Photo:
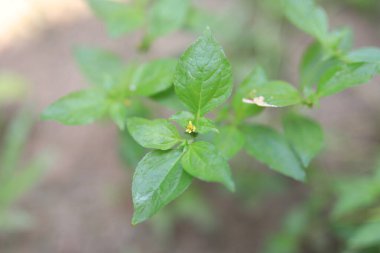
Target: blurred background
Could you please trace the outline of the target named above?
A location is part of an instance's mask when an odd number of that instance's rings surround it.
[[[345,188],[359,178],[366,184],[375,174],[380,175],[380,165],[375,165],[379,157],[380,135],[380,94],[379,77],[368,84],[322,100],[320,107],[307,112],[316,117],[325,129],[327,146],[312,166],[313,181],[306,185],[297,183],[269,170],[243,154],[231,162],[238,189],[237,194],[230,194],[220,187],[197,182],[190,190],[146,223],[132,227],[130,221],[133,210],[130,190],[133,167],[125,161],[130,151],[114,125],[105,122],[84,126],[70,127],[51,122],[40,122],[39,115],[48,105],[64,95],[88,85],[73,57],[73,48],[78,45],[104,48],[117,52],[127,61],[137,58],[150,59],[169,56],[178,57],[199,34],[196,29],[177,31],[159,38],[153,42],[149,51],[144,53],[138,50],[143,34],[139,31],[115,38],[109,35],[103,22],[96,18],[85,0],[0,0],[0,253],[90,253],[233,252],[266,252],[281,253],[342,252],[346,241],[345,232],[358,226],[342,219],[328,218],[335,204],[348,195],[363,199]],[[234,68],[235,84],[239,83],[256,62],[262,64],[273,78],[297,83],[299,62],[303,51],[313,39],[293,28],[282,16],[276,0],[194,0],[193,4],[203,11],[217,38],[223,46]],[[373,46],[380,47],[380,4],[378,0],[327,0],[318,2],[328,11],[331,27],[349,26],[354,32],[354,47]],[[380,197],[376,192],[368,202],[352,204],[359,215],[365,210],[375,210],[380,216],[379,201]],[[372,243],[352,252],[380,252],[380,239],[372,238]],[[202,30],[207,24],[203,21],[196,25]],[[371,231],[380,234],[379,226]],[[365,196],[370,194],[358,186]]]

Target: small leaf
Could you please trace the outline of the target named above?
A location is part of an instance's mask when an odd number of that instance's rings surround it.
[[[180,58],[175,74],[174,83],[176,93],[181,100],[198,118],[220,105],[229,97],[232,89],[232,76],[231,67],[220,45],[214,39],[209,28],[204,33],[194,44],[190,46]]]
[[[88,80],[91,83],[108,90],[121,82],[121,78],[124,71],[125,71],[126,67],[121,58],[117,55],[112,52],[100,49],[95,48],[83,47],[76,47],[74,51],[75,58],[82,72]]]
[[[300,158],[303,164],[303,166],[307,167],[312,159],[319,153],[323,146],[324,141],[323,140],[324,138],[322,129],[318,123],[311,119],[300,115],[292,114],[288,114],[284,119],[283,123],[286,137],[288,141],[292,146]]]
[[[241,149],[244,145],[245,140],[243,135],[236,127],[232,126],[225,126],[221,128],[220,127],[220,132],[215,138],[215,144],[218,149],[227,160],[228,160],[234,157]]]
[[[158,93],[168,89],[172,85],[175,68],[177,61],[173,59],[159,59],[161,60],[156,60],[140,65],[136,65],[133,71],[133,75],[126,81],[129,83],[129,88],[132,93],[136,95],[145,96],[150,96]]]
[[[174,125],[170,124],[167,120],[162,119],[154,120],[149,120],[141,118],[134,117],[127,120],[127,126],[129,131],[134,139],[143,147],[148,148],[166,150],[171,148],[177,144],[181,141],[181,137],[178,133]]]
[[[87,90],[83,90],[76,92],[71,93],[61,98],[57,101],[52,104],[44,111],[42,115],[42,119],[47,120],[54,120],[67,125],[76,125],[89,124],[102,117],[106,114],[108,105],[105,96],[101,91],[94,89],[89,89]]]
[[[250,105],[243,102],[243,98],[245,98],[249,92],[264,85],[268,80],[266,75],[264,69],[259,66],[256,66],[243,81],[238,87],[232,101],[232,105],[236,115],[236,117],[239,121],[247,117],[255,115],[261,112],[262,108],[258,106],[254,105]]]
[[[283,107],[297,104],[301,103],[301,98],[299,92],[291,85],[285,82],[281,81],[272,81],[263,85],[252,90],[242,101],[248,104],[252,104],[263,107]]]
[[[366,83],[372,79],[377,72],[379,68],[378,64],[370,63],[352,63],[350,64],[339,64],[331,67],[322,77],[318,86],[318,96],[322,97],[329,96],[342,91],[348,88],[362,84]]]
[[[124,130],[125,128],[127,116],[127,109],[126,104],[118,102],[120,103],[115,102],[117,103],[112,103],[109,107],[109,113],[110,117],[113,121],[119,128],[120,130]]]
[[[333,58],[327,57],[322,46],[319,42],[314,42],[307,48],[302,57],[300,65],[300,81],[301,87],[305,96],[305,97],[309,97],[315,93],[314,87],[319,83],[321,78],[326,71],[337,64],[341,64],[337,60]]]
[[[380,223],[378,220],[377,222],[373,222],[365,224],[358,228],[358,229],[354,234],[348,241],[349,248],[354,249],[362,249],[374,246],[379,246],[380,244]]]
[[[187,111],[182,111],[180,112],[175,114],[170,117],[170,119],[177,122],[180,126],[185,127],[189,124],[190,121],[195,124],[197,134],[198,133],[204,134],[210,132],[214,132],[218,133],[219,131],[213,121],[204,117],[200,117],[196,123],[195,119],[196,121],[195,115]]]
[[[201,142],[195,142],[189,145],[182,158],[181,162],[183,167],[186,172],[195,177],[204,181],[211,182],[219,182],[224,184],[229,190],[234,191],[235,187],[234,183],[232,179],[230,168],[227,162],[219,152],[214,145],[210,143],[199,141]]]
[[[139,162],[134,174],[132,186],[132,194],[134,206],[134,214],[132,220],[133,225],[144,221],[152,216],[160,209],[176,198],[186,190],[191,183],[192,179],[179,165],[179,161],[182,155],[182,150],[174,150],[164,151],[156,150],[149,153]]]
[[[267,165],[271,168],[283,174],[300,181],[305,181],[306,176],[303,168],[300,162],[283,136],[278,133],[274,130],[265,126],[257,125],[252,126],[247,126],[242,129],[245,136],[245,148],[247,152],[261,162]]]
[[[154,2],[154,3],[150,11],[149,16],[148,37],[153,39],[162,36],[178,29],[182,27],[185,23],[188,13],[190,6],[189,0],[158,0]]]
[[[96,16],[104,21],[111,36],[115,36],[116,37],[133,31],[143,26],[145,13],[144,12],[144,6],[136,1],[132,1],[132,3],[123,3],[110,0],[86,0],[94,12]]]
[[[189,121],[194,121],[195,119],[195,118],[194,114],[187,111],[181,111],[175,114],[170,117],[170,120],[172,120],[178,123],[181,126],[185,128]]]
[[[283,6],[286,17],[296,26],[300,29],[322,42],[325,41],[328,35],[328,21],[327,16],[324,10],[316,6],[313,0],[283,0]]]

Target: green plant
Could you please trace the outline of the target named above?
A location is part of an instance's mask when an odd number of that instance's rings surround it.
[[[24,148],[34,121],[31,116],[31,113],[25,109],[20,109],[15,117],[11,118],[10,123],[5,122],[3,115],[5,111],[3,106],[8,104],[17,102],[22,99],[27,90],[27,86],[25,80],[18,75],[4,71],[0,75],[0,105],[1,109],[0,120],[1,151],[0,156],[0,232],[8,232],[26,228],[30,226],[33,221],[27,213],[14,207],[15,202],[25,195],[27,191],[36,185],[46,167],[46,157],[38,156],[26,162],[21,162]]]
[[[301,106],[311,107],[318,106],[320,99],[341,92],[345,89],[365,83],[380,72],[380,48],[351,49],[351,33],[349,29],[341,29],[330,31],[326,13],[311,0],[282,0],[282,10],[289,21],[314,38],[314,42],[306,49],[301,62],[298,88],[285,81],[270,80],[261,66],[253,66],[252,70],[234,92],[231,66],[222,48],[214,38],[209,27],[182,55],[178,60],[156,60],[142,64],[132,63],[126,64],[117,56],[101,50],[83,49],[76,50],[76,56],[83,72],[94,86],[86,90],[72,93],[62,98],[46,109],[42,116],[45,120],[55,120],[68,125],[86,124],[105,117],[111,118],[122,130],[127,126],[130,135],[124,135],[133,148],[137,147],[130,137],[145,148],[154,150],[144,156],[137,166],[132,185],[132,192],[135,211],[132,221],[134,225],[147,219],[186,190],[194,178],[209,182],[223,183],[230,191],[235,190],[228,161],[243,149],[250,155],[274,170],[299,181],[307,180],[307,169],[311,161],[323,147],[323,131],[316,121],[297,112]],[[119,21],[129,15],[119,14],[124,7],[127,14],[131,12],[139,16],[140,11],[132,11],[134,7],[149,6],[146,1],[136,1],[131,4],[112,9],[103,17],[110,29],[130,31],[130,27],[123,29],[118,26],[130,24]],[[169,119],[148,120],[140,117],[145,114],[143,102],[147,97],[177,110]],[[252,119],[266,108],[290,107],[283,111],[282,123],[283,133],[265,124],[252,123]],[[144,22],[132,15],[130,20],[133,28],[139,27]],[[157,5],[179,3],[182,7],[182,0],[174,1],[160,0],[153,3]],[[165,25],[165,33],[183,26],[158,22]],[[112,5],[116,2],[96,0],[89,3]],[[152,7],[150,14],[162,17],[158,8]],[[208,115],[211,111],[214,116],[212,120]],[[134,158],[141,155],[139,150]],[[178,99],[183,103],[178,105]]]

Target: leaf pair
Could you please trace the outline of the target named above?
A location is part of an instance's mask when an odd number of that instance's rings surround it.
[[[317,41],[312,44],[306,51],[302,60],[300,69],[301,73],[300,80],[301,87],[305,96],[311,104],[315,103],[319,98],[332,95],[351,87],[359,85],[367,82],[380,72],[380,48],[364,48],[350,52],[352,43],[352,32],[348,29],[342,29],[331,32],[328,31],[328,21],[325,11],[321,8],[315,5],[314,0],[282,0],[285,15],[295,26],[314,37]],[[316,91],[312,88],[316,85]]]
[[[179,134],[175,126],[165,119],[149,120],[138,118],[130,118],[127,123],[128,129],[134,139],[145,148],[159,149],[149,153],[138,163],[133,180],[132,192],[135,211],[132,221],[133,225],[143,221],[154,214],[161,208],[180,195],[190,185],[192,177],[209,182],[222,182],[229,190],[234,190],[234,183],[231,176],[230,168],[226,160],[220,152],[212,143],[194,140],[195,133],[205,133],[209,131],[218,131],[212,121],[204,117],[206,113],[223,103],[229,96],[232,88],[231,69],[222,49],[212,36],[208,28],[205,33],[182,55],[176,69],[174,81],[176,95],[191,112],[182,111],[170,117],[184,128],[187,124],[186,132],[190,134],[191,140],[185,139]]]
[[[305,181],[306,177],[305,169],[309,164],[311,160],[321,149],[323,145],[323,134],[322,130],[318,124],[312,120],[303,116],[291,114],[285,117],[283,124],[285,132],[284,136],[269,127],[261,125],[245,126],[242,130],[245,136],[245,148],[249,154],[276,171],[300,181]]]
[[[171,86],[176,61],[171,59],[163,60],[158,60],[147,63],[139,64],[126,64],[117,56],[110,52],[98,49],[84,48],[76,48],[75,55],[82,71],[86,77],[93,85],[92,87],[79,91],[71,93],[55,102],[46,109],[41,117],[46,120],[55,120],[68,125],[79,125],[91,123],[97,120],[105,117],[109,117],[118,125],[120,129],[124,129],[125,125],[125,120],[127,116],[135,113],[139,106],[134,99],[139,96],[150,96],[167,89]]]

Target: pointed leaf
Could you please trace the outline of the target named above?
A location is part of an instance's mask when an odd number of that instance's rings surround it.
[[[219,182],[224,184],[229,190],[234,191],[235,187],[231,174],[230,168],[227,162],[219,152],[214,145],[210,143],[199,141],[201,142],[195,142],[189,145],[182,158],[181,162],[183,167],[186,172],[195,177],[202,180],[209,182]]]
[[[247,126],[242,129],[245,136],[245,148],[247,152],[258,160],[276,171],[300,181],[305,181],[306,174],[300,162],[283,136],[278,133],[274,130],[268,127],[260,125],[256,125],[252,126]]]
[[[71,93],[61,98],[57,101],[52,104],[44,111],[42,115],[42,119],[47,120],[54,120],[67,125],[78,125],[87,124],[91,123],[100,118],[104,116],[107,111],[108,105],[105,96],[101,91],[94,89],[90,89],[86,90],[83,90]]]
[[[286,16],[289,20],[291,22],[300,29],[322,42],[327,38],[328,34],[328,23],[327,16],[324,10],[316,6],[313,0],[283,0],[283,5],[284,11]]]
[[[180,58],[175,74],[174,81],[175,89],[176,93],[181,100],[197,117],[202,116],[223,103],[230,95],[232,87],[232,78],[231,67],[220,45],[215,40],[212,35],[210,30],[206,29],[204,33],[194,44],[190,46]]]
[[[164,151],[156,150],[147,154],[139,163],[134,174],[132,186],[132,194],[134,206],[134,214],[132,220],[133,225],[144,221],[152,216],[160,209],[176,198],[186,190],[191,183],[192,177],[186,174],[178,163],[182,155],[182,150],[174,150]]]
[[[228,160],[234,157],[241,149],[244,145],[245,140],[243,134],[236,127],[232,126],[225,126],[221,128],[220,127],[220,132],[215,138],[215,144],[218,149],[227,160]]]
[[[350,64],[339,64],[330,68],[322,77],[318,86],[318,94],[320,97],[329,96],[342,91],[348,88],[366,83],[372,79],[379,69],[379,65],[374,63],[352,63]]]
[[[134,117],[127,120],[127,126],[129,131],[134,139],[142,146],[146,148],[158,149],[165,150],[170,149],[181,141],[181,137],[178,132],[174,125],[170,124],[167,120],[162,119],[154,120],[149,120],[141,118]]]
[[[292,146],[296,153],[300,158],[303,164],[303,166],[307,167],[312,159],[319,153],[323,146],[324,140],[323,131],[319,124],[310,118],[304,116],[293,114],[288,114],[284,119],[283,123],[286,137],[288,141]]]

